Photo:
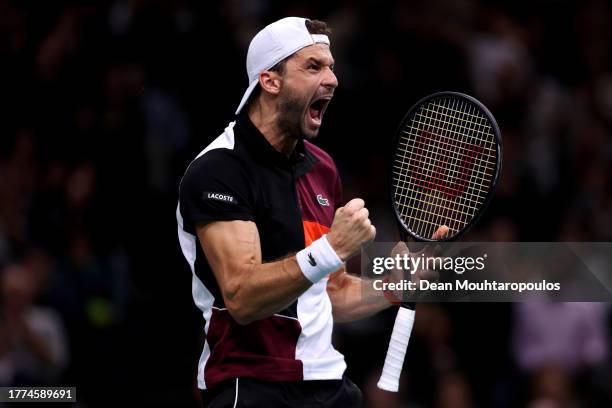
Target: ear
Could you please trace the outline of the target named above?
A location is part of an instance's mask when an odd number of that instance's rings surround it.
[[[277,72],[273,71],[264,71],[259,74],[259,84],[262,89],[269,93],[277,96],[280,92],[282,81],[281,77]]]

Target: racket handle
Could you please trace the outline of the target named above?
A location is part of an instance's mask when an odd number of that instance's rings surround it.
[[[390,341],[389,346],[384,364],[382,374],[377,384],[378,388],[386,391],[397,392],[399,388],[399,380],[405,357],[415,317],[415,310],[404,307],[399,307]]]

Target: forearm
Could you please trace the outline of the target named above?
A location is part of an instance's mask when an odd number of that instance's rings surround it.
[[[247,324],[253,321],[268,317],[288,307],[313,284],[303,274],[294,255],[274,262],[248,266],[236,276],[244,277],[236,280],[235,285],[230,285],[225,295],[226,306],[236,321],[242,324]]]
[[[367,210],[360,199],[353,199],[345,206],[337,210],[328,237],[324,235],[293,256],[275,262],[263,263],[260,239],[256,224],[251,221],[221,221],[199,225],[196,229],[203,251],[220,288],[227,308],[230,313],[238,323],[245,324],[267,317],[284,309],[292,303],[312,285],[342,267],[344,261],[354,255],[364,243],[372,240],[375,235],[375,229],[370,223]]]
[[[382,292],[374,289],[370,281],[354,276],[349,275],[343,272],[340,282],[331,282],[328,289],[333,310],[334,321],[342,322],[358,320],[372,315],[391,306],[390,300],[389,302]]]
[[[237,284],[231,294],[226,296],[230,302],[235,299],[236,301],[233,305],[234,314],[238,315],[243,321],[250,321],[266,317],[285,308],[295,301],[300,295],[312,285],[342,267],[343,263],[329,243],[325,235],[295,255],[277,262],[249,266],[247,271],[231,275],[236,276],[243,276],[243,279],[234,279],[232,282]]]

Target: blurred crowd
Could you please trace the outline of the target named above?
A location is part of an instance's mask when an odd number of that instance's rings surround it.
[[[250,38],[264,25],[284,16],[296,15],[324,20],[333,28],[332,45],[340,86],[329,108],[317,143],[332,154],[342,175],[346,199],[364,197],[378,231],[377,241],[390,241],[398,238],[387,201],[387,161],[393,133],[406,110],[420,98],[435,91],[454,90],[472,94],[488,106],[499,122],[503,140],[503,172],[493,203],[470,239],[485,241],[611,241],[612,233],[612,5],[606,0],[534,0],[528,3],[498,0],[326,1],[235,0],[198,2],[192,0],[38,1],[0,0],[0,98],[4,99],[0,129],[0,385],[76,385],[81,406],[105,406],[120,399],[136,405],[158,404],[196,406],[195,371],[202,340],[202,321],[191,301],[190,274],[178,248],[174,215],[179,180],[189,161],[228,124],[247,84],[244,59]],[[610,309],[607,304],[565,303],[561,304],[453,304],[420,306],[400,394],[382,393],[375,386],[395,313],[391,310],[363,321],[337,326],[335,344],[347,357],[349,376],[363,388],[367,407],[535,407],[612,407],[612,366],[610,362]]]

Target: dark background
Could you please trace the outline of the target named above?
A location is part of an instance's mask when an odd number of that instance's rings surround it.
[[[61,334],[54,342],[64,346],[46,376],[19,371],[19,357],[12,358],[12,346],[28,353],[31,347],[12,338],[8,324],[0,320],[0,385],[76,385],[81,406],[116,406],[120,398],[134,405],[196,405],[195,373],[202,342],[202,320],[191,298],[191,273],[178,248],[175,216],[178,182],[188,163],[230,122],[247,83],[245,57],[250,38],[265,25],[281,17],[296,15],[324,20],[333,28],[332,45],[340,84],[316,143],[332,154],[342,175],[346,199],[364,197],[378,231],[377,241],[391,241],[397,236],[387,201],[387,158],[395,128],[409,107],[421,97],[439,90],[469,92],[488,106],[499,122],[504,143],[503,172],[494,201],[470,239],[497,241],[609,241],[612,236],[612,187],[610,177],[612,150],[612,7],[607,1],[533,0],[529,2],[460,0],[305,2],[272,1],[0,1],[0,184],[0,276],[11,276],[25,288],[27,307],[45,311]],[[367,407],[586,407],[611,406],[612,380],[609,359],[609,305],[540,305],[537,312],[510,304],[426,305],[420,309],[400,395],[381,393],[375,387],[395,313],[392,309],[368,320],[337,326],[335,344],[346,355],[349,376],[363,388]],[[534,344],[536,358],[518,339],[526,337]],[[2,380],[2,369],[16,369]]]

